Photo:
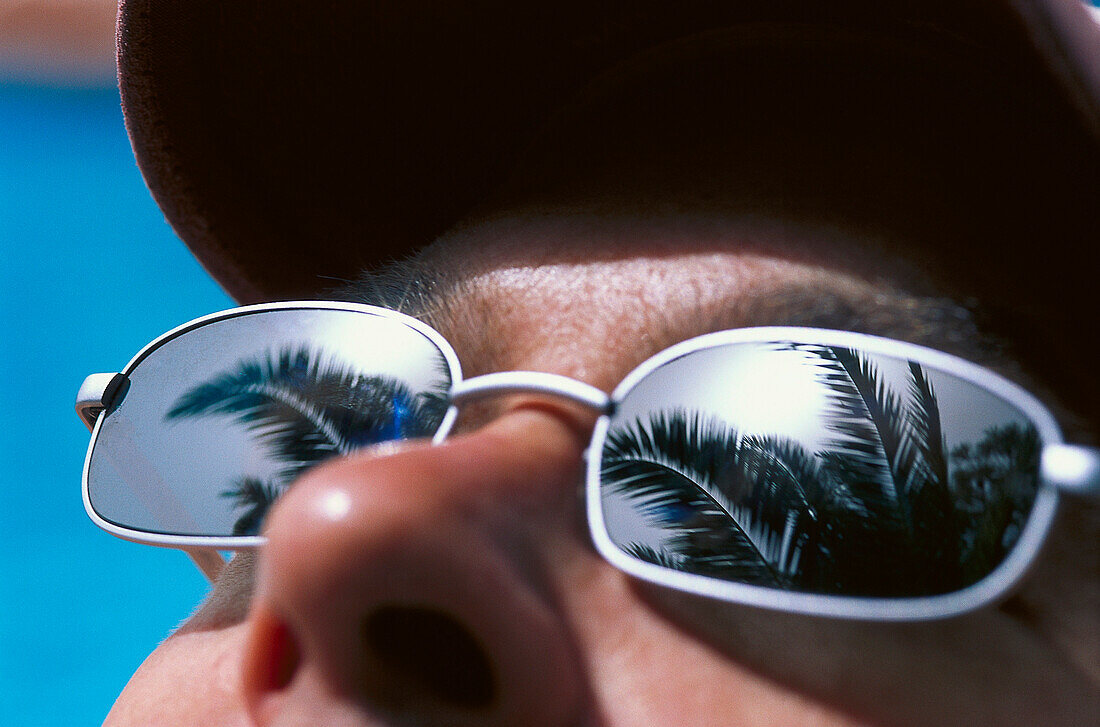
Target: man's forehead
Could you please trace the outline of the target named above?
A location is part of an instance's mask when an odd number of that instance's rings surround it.
[[[733,232],[697,235],[664,224],[608,226],[518,225],[514,221],[503,227],[475,226],[443,240],[415,259],[364,275],[340,296],[405,312],[429,322],[454,344],[469,375],[509,369],[538,369],[571,375],[608,389],[643,359],[681,340],[717,330],[762,325],[791,325],[860,331],[924,344],[987,364],[999,364],[990,341],[981,338],[967,309],[945,298],[912,292],[927,286],[915,272],[901,266],[862,266],[850,264],[857,246],[820,244],[815,256],[793,238],[785,245],[749,241]],[[604,362],[597,371],[587,358]]]

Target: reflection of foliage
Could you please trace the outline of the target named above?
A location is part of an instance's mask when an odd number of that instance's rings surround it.
[[[219,494],[232,500],[235,508],[245,510],[238,518],[233,527],[233,535],[256,535],[269,508],[282,493],[283,488],[271,482],[265,482],[253,477],[242,477],[229,489]]]
[[[334,455],[345,454],[357,448],[389,440],[429,436],[436,430],[447,408],[444,379],[439,389],[413,394],[406,385],[391,377],[366,375],[315,350],[303,347],[296,349],[287,348],[267,357],[239,362],[233,370],[220,375],[184,393],[167,414],[166,419],[218,415],[227,416],[246,427],[282,466],[275,482],[264,482],[244,476],[222,495],[234,499],[236,507],[246,510],[235,525],[235,532],[257,532],[264,514],[283,486],[310,467]]]
[[[960,514],[966,525],[964,533],[968,575],[978,577],[1000,562],[1011,548],[1023,527],[1026,515],[1035,496],[1040,456],[1039,439],[1034,429],[1012,424],[989,429],[976,445],[963,444],[952,450],[952,487]]]
[[[980,444],[957,448],[952,454],[959,463],[950,479],[938,404],[931,383],[920,365],[910,363],[907,396],[885,385],[872,361],[847,348],[801,347],[819,360],[819,379],[829,392],[826,427],[833,434],[825,450],[811,454],[793,440],[772,436],[744,436],[718,422],[681,411],[660,414],[609,433],[602,464],[602,481],[629,499],[642,517],[667,533],[659,547],[631,542],[626,549],[640,559],[698,573],[780,588],[854,595],[906,596],[942,593],[969,585],[997,565],[1016,538],[1036,490],[1038,441],[1034,429],[1014,425],[990,429]]]
[[[669,568],[679,568],[681,561],[666,550],[659,550],[647,545],[639,543],[630,543],[622,548],[629,554],[639,559]]]

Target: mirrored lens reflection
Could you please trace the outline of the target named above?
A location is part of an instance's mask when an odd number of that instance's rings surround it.
[[[691,353],[660,367],[630,391],[612,419],[601,461],[602,506],[608,534],[617,547],[637,558],[677,570],[783,590],[852,596],[907,597],[941,594],[962,589],[991,573],[1017,542],[1036,498],[1040,444],[1036,428],[1022,412],[989,391],[949,373],[897,358],[836,347],[777,342],[732,344]]]
[[[305,309],[257,312],[214,322],[172,339],[149,354],[131,373],[125,397],[103,420],[89,462],[89,498],[94,510],[105,520],[124,527],[148,532],[195,536],[256,535],[270,506],[294,479],[322,460],[379,442],[434,435],[446,413],[450,374],[445,357],[429,339],[398,321],[359,312]]]

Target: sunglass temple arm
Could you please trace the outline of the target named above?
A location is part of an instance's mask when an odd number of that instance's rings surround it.
[[[226,561],[218,551],[206,548],[208,549],[183,549],[184,551],[204,575],[210,583],[214,583],[226,565]]]

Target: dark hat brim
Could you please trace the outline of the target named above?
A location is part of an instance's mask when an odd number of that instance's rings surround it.
[[[218,282],[241,303],[312,296],[363,269],[411,253],[444,232],[494,189],[533,134],[593,80],[653,49],[730,28],[767,27],[845,29],[846,38],[894,39],[957,55],[960,47],[1032,88],[1050,89],[1042,104],[1063,104],[1090,145],[1100,137],[1100,34],[1078,0],[963,0],[910,2],[661,2],[528,4],[503,1],[454,3],[345,0],[319,3],[272,0],[124,0],[120,8],[118,42],[120,82],[125,118],[139,166],[168,221]]]

